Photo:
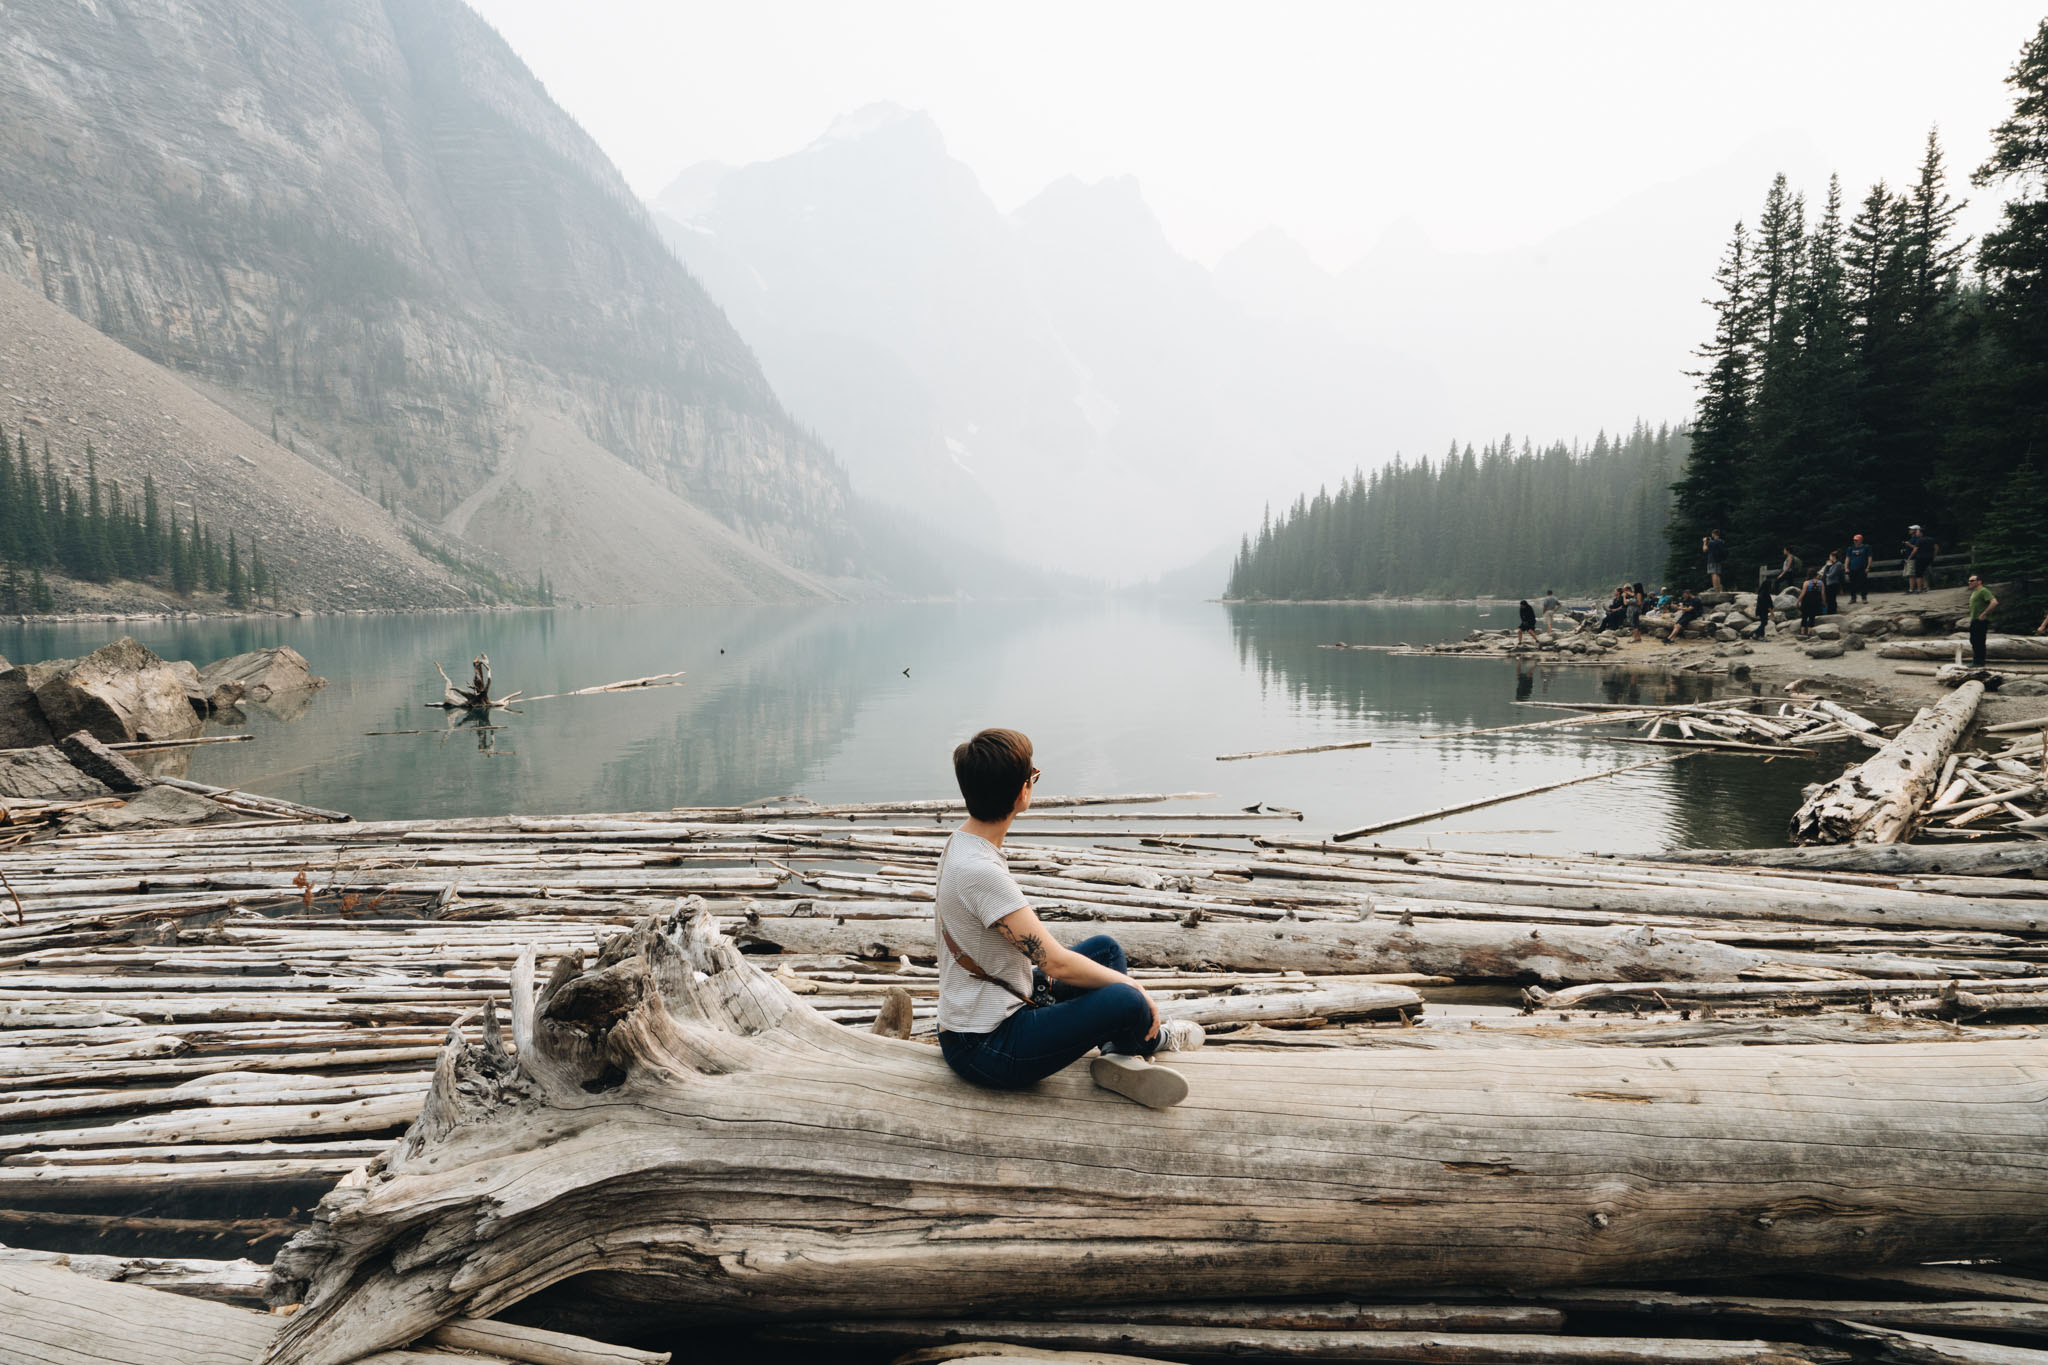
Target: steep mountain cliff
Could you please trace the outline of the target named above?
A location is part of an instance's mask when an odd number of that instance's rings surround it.
[[[672,542],[710,546],[722,562],[746,562],[744,599],[819,596],[817,580],[774,565],[843,575],[854,557],[844,472],[784,411],[738,333],[669,252],[614,168],[489,27],[455,0],[99,0],[0,8],[0,275],[10,275],[146,357],[175,370],[261,431],[279,415],[331,474],[457,536],[471,532],[525,578],[541,567],[568,594],[606,600],[701,599],[700,565]]]

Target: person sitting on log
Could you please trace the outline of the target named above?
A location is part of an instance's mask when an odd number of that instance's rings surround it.
[[[1149,996],[1127,975],[1125,954],[1114,938],[1098,934],[1067,949],[1042,925],[1007,867],[1000,847],[1013,820],[1029,807],[1039,776],[1029,738],[1011,729],[986,729],[954,749],[954,769],[970,817],[948,839],[939,862],[935,911],[939,983],[938,1026],[942,1054],[950,1068],[970,1083],[997,1089],[1024,1089],[1099,1048],[1090,1070],[1096,1083],[1150,1107],[1166,1107],[1184,1100],[1189,1086],[1180,1073],[1145,1060],[1158,1052],[1199,1048],[1204,1031],[1191,1021],[1161,1021]]]
[[[1693,590],[1687,587],[1677,603],[1678,615],[1666,639],[1666,643],[1676,643],[1684,628],[1700,618],[1704,609]]]

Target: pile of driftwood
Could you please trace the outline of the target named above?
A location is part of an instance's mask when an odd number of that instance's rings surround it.
[[[2048,739],[2048,716],[1984,728],[1983,738],[2003,740],[2001,750],[1973,755],[1949,754],[1933,787],[1938,795],[1920,814],[1915,837],[1945,837],[1967,831],[1976,835],[1995,833],[2048,837],[2048,752],[2044,752],[2044,739]]]
[[[1025,1096],[970,1090],[935,1055],[932,884],[951,802],[825,807],[793,798],[748,807],[584,817],[243,826],[60,838],[1,850],[0,1077],[0,1242],[149,1263],[149,1281],[247,1301],[253,1272],[191,1257],[275,1259],[271,1298],[304,1301],[278,1345],[279,1360],[342,1362],[507,1316],[658,1347],[695,1322],[755,1323],[790,1358],[882,1359],[897,1349],[986,1341],[1161,1358],[1720,1361],[1874,1359],[1920,1337],[2042,1336],[2044,1288],[2002,1273],[1891,1267],[2033,1254],[2048,1207],[2040,1020],[2048,1007],[2048,846],[1877,846],[1627,859],[1410,850],[1296,838],[1292,813],[1124,808],[1112,798],[1044,798],[1006,846],[1019,883],[1062,938],[1113,932],[1167,1012],[1206,1025],[1189,1105],[1154,1115],[1066,1075]]]

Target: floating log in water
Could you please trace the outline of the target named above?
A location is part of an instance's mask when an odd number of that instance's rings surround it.
[[[1936,705],[1923,710],[1916,719],[1868,760],[1814,793],[1791,819],[1791,837],[1797,843],[1898,842],[1905,838],[1917,813],[1930,797],[1941,769],[1961,734],[1974,717],[1984,691],[1982,683],[1966,682]]]
[[[1217,761],[1231,761],[1266,757],[1361,749],[1373,747],[1374,741],[1358,741],[1226,754],[1217,756]]]
[[[1333,841],[1342,842],[1451,815],[1502,803],[1581,783],[1614,776],[1696,756],[1698,749],[1688,752],[1531,787],[1400,818],[1359,827],[1332,835]]]
[[[624,680],[557,693],[521,698],[525,702],[630,690],[637,690],[680,685],[679,680],[685,676],[682,670],[668,673]]]
[[[340,823],[353,821],[353,817],[347,813],[308,806],[282,799],[213,786],[175,777],[159,777],[154,780],[159,784],[208,797],[224,805],[258,814],[303,821]]]
[[[252,741],[256,736],[249,734],[206,736],[176,739],[128,741],[106,744],[107,748],[117,751],[128,752],[181,749],[209,745]]]
[[[2048,1067],[2037,1043],[1962,1042],[1930,1047],[1672,1050],[1651,1067],[1607,1049],[1520,1053],[1510,1066],[1482,1053],[1312,1052],[1287,1059],[1200,1052],[1180,1061],[1194,1087],[1185,1107],[1144,1111],[1090,1085],[1078,1067],[1023,1095],[979,1090],[956,1079],[928,1047],[833,1027],[738,953],[700,910],[616,938],[588,971],[560,963],[537,996],[513,995],[512,1034],[533,1044],[512,1058],[488,1009],[479,1044],[452,1037],[419,1121],[366,1179],[336,1190],[276,1264],[271,1299],[304,1303],[279,1338],[273,1365],[336,1365],[424,1335],[451,1317],[492,1315],[556,1284],[549,1311],[603,1320],[616,1328],[719,1318],[884,1317],[1079,1303],[1421,1288],[1440,1283],[1448,1263],[1462,1281],[1524,1287],[2033,1252],[2048,1208],[2048,1115],[2039,1102]]]

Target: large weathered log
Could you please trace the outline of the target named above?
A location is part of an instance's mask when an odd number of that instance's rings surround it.
[[[1975,714],[1984,692],[1982,683],[1966,682],[1935,706],[1923,710],[1916,719],[1867,761],[1817,791],[1792,817],[1791,836],[1797,843],[1890,843],[1904,840],[1919,809],[1931,796],[1944,761]]]
[[[1764,867],[1873,874],[2001,876],[2005,875],[2048,876],[2048,843],[2029,842],[1968,846],[1938,846],[1903,844],[1863,844],[1756,849],[1667,850],[1654,855],[1658,862]]]
[[[1818,968],[1882,975],[1947,976],[1954,965],[1890,955],[1767,951],[1726,945],[1678,930],[1487,921],[1242,923],[1211,920],[1197,924],[1125,922],[1111,929],[1133,966],[1364,975],[1411,972],[1469,980],[1535,981],[1546,984],[1657,980],[1733,980],[1743,976],[1793,975]],[[930,918],[840,922],[816,917],[761,917],[734,925],[733,939],[752,951],[771,946],[783,952],[935,960],[935,938]],[[1104,930],[1094,922],[1048,921],[1050,932],[1067,945]]]
[[[1968,651],[1968,637],[1959,635],[1948,638],[1898,639],[1886,642],[1876,652],[1884,658],[1951,660],[1959,648]],[[1988,659],[2017,661],[2048,660],[2048,639],[2023,636],[1991,635],[1987,637],[1986,655]]]
[[[534,1042],[515,1062],[486,1011],[481,1046],[450,1039],[420,1118],[380,1165],[323,1199],[314,1224],[276,1262],[272,1301],[303,1301],[271,1356],[278,1365],[338,1365],[464,1316],[483,1317],[571,1279],[551,1308],[623,1329],[679,1320],[962,1314],[1032,1305],[1412,1289],[1457,1279],[1522,1287],[2011,1254],[2034,1248],[2047,1210],[2048,1058],[2035,1042],[1671,1051],[1655,1061],[1597,1048],[1515,1053],[1197,1053],[1183,1061],[1194,1095],[1177,1110],[1141,1110],[1092,1085],[1078,1065],[1025,1094],[979,1090],[953,1077],[931,1047],[832,1026],[742,956],[697,906],[613,939],[590,971],[559,962],[537,997],[514,994],[514,1034]]]

